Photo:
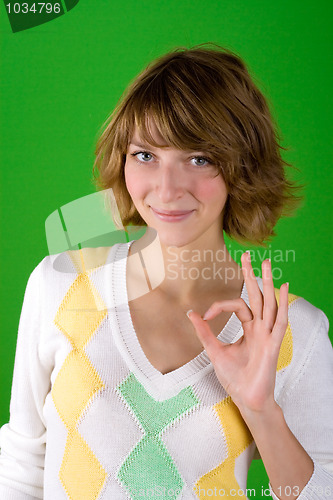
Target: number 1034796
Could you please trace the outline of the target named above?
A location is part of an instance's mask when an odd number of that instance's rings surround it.
[[[34,13],[32,14],[48,13],[46,14],[56,13],[56,14],[61,12],[61,3],[43,3],[41,2],[29,4],[25,2],[20,3],[16,2],[14,3],[10,3],[6,4],[8,14],[21,14]]]
[[[320,495],[321,498],[332,498],[331,493],[332,495],[332,490],[330,486],[316,486],[308,485],[308,489],[307,492],[311,492],[315,494],[317,499],[317,495]],[[277,494],[281,496],[283,495],[288,497],[290,496],[299,495],[300,493],[298,485],[293,487],[289,486],[285,486],[284,488],[280,487],[277,487]]]

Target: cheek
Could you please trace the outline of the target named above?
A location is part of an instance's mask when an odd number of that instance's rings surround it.
[[[206,180],[197,184],[196,188],[196,192],[199,198],[203,201],[211,202],[213,204],[217,207],[221,204],[223,206],[227,198],[227,189],[222,177],[217,177],[217,178]]]
[[[143,179],[143,176],[139,174],[140,173],[135,170],[125,166],[125,183],[128,191],[132,199],[134,200],[142,195],[146,184]]]

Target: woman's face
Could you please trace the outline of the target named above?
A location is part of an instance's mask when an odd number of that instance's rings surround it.
[[[204,151],[184,151],[172,147],[156,148],[144,143],[136,129],[126,153],[125,172],[125,178],[127,189],[137,210],[148,226],[156,230],[161,243],[167,246],[175,246],[179,247],[187,245],[201,237],[207,244],[211,237],[221,239],[222,231],[222,212],[227,199],[227,189],[224,181],[216,166],[210,163]],[[158,136],[156,138],[160,144],[164,143],[163,139]]]

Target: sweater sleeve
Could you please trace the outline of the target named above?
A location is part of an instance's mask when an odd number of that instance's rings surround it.
[[[0,459],[0,498],[8,500],[29,500],[43,498],[43,477],[46,440],[46,430],[43,415],[43,407],[46,396],[50,389],[50,373],[42,361],[40,354],[41,322],[41,299],[40,288],[41,262],[31,274],[26,289],[19,324],[12,388],[10,408],[10,421],[1,428],[0,435],[1,454]]]
[[[299,332],[304,340],[305,347],[298,355],[297,369],[293,370],[290,378],[286,381],[284,389],[278,402],[283,410],[287,424],[295,436],[312,459],[314,464],[314,471],[309,481],[299,494],[298,500],[321,500],[333,498],[333,353],[332,345],[328,335],[328,320],[324,313],[301,298],[290,315],[291,325],[297,335]],[[279,500],[279,492],[273,492],[270,484],[271,494],[275,500]]]

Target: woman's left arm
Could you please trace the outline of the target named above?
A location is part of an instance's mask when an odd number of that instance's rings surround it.
[[[289,321],[293,336],[294,354],[295,362],[290,374],[286,371],[281,390],[277,398],[287,424],[293,434],[307,451],[314,463],[314,472],[309,481],[300,493],[299,500],[316,499],[320,500],[333,498],[333,363],[333,349],[328,334],[328,321],[324,313],[300,297],[291,304],[289,315]],[[278,487],[276,496],[272,494],[275,499],[279,498],[280,489]],[[289,494],[289,488],[286,488],[285,493]]]
[[[242,255],[242,267],[250,304],[250,309],[242,299],[216,302],[212,305],[203,317],[192,311],[188,315],[214,367],[218,379],[237,406],[253,437],[266,469],[274,498],[282,500],[295,498],[304,499],[325,498],[325,491],[333,495],[333,471],[329,472],[308,454],[293,433],[286,420],[292,423],[298,418],[302,419],[303,408],[299,396],[304,397],[302,383],[306,382],[306,400],[313,398],[311,402],[315,417],[310,423],[308,414],[305,418],[307,425],[301,426],[300,437],[304,437],[304,443],[309,441],[306,434],[312,435],[311,454],[316,454],[316,437],[320,433],[325,433],[325,428],[332,419],[333,413],[333,389],[328,389],[329,394],[322,398],[316,380],[320,367],[326,374],[326,387],[331,387],[327,379],[333,368],[333,359],[332,348],[326,332],[326,342],[321,337],[316,345],[322,351],[325,357],[321,366],[320,355],[311,353],[312,360],[308,361],[307,374],[290,391],[285,403],[287,415],[274,399],[274,393],[279,352],[288,323],[288,284],[281,285],[279,307],[277,305],[272,277],[270,262],[265,260],[262,265],[263,285],[263,294],[260,290],[252,269],[250,255],[246,253]],[[224,344],[215,337],[206,321],[217,316],[222,311],[234,311],[242,323],[244,335],[233,344]],[[328,435],[326,450],[319,450],[319,454],[323,461],[328,459],[333,450],[333,446]],[[313,395],[309,389],[309,383],[312,388]]]

